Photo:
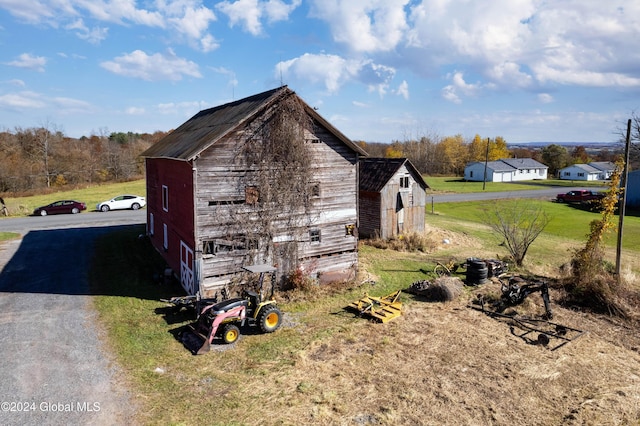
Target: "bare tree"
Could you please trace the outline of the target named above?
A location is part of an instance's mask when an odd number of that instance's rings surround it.
[[[482,214],[482,220],[486,224],[504,240],[504,244],[509,251],[516,265],[522,266],[525,257],[530,246],[540,234],[548,224],[550,219],[541,207],[535,205],[529,201],[515,200],[491,203],[491,207],[484,210]]]

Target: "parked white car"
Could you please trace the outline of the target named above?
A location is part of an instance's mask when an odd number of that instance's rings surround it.
[[[120,195],[110,200],[99,203],[96,207],[96,210],[106,212],[110,210],[127,209],[138,210],[146,205],[146,201],[144,197],[133,195]]]

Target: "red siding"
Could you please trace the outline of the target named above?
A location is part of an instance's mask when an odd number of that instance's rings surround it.
[[[192,168],[189,162],[165,159],[154,159],[148,158],[146,162],[147,182],[147,224],[151,226],[150,216],[153,215],[153,230],[148,230],[153,245],[165,259],[168,265],[174,272],[179,273],[180,269],[180,246],[181,240],[192,249],[194,248],[194,222],[192,209],[194,204],[193,193],[193,187]],[[163,209],[163,186],[167,186],[168,202],[168,212]],[[164,227],[165,223],[167,227],[167,249],[164,248]]]

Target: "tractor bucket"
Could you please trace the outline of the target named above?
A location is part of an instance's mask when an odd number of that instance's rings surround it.
[[[201,355],[209,352],[211,347],[210,343],[208,339],[205,339],[203,344],[198,350],[196,353],[197,355]]]

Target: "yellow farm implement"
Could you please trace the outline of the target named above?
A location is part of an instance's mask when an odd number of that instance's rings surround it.
[[[345,309],[355,311],[362,317],[368,317],[373,320],[385,323],[401,315],[402,313],[402,304],[399,300],[399,297],[402,291],[399,290],[384,297],[375,297],[367,295],[367,294],[362,298],[349,304]]]

